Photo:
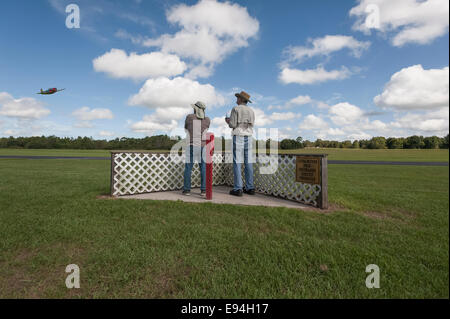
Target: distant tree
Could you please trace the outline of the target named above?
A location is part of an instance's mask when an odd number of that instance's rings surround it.
[[[352,142],[350,140],[346,140],[341,143],[343,149],[344,148],[352,148]]]
[[[328,141],[328,147],[333,148],[339,148],[339,144],[341,144],[337,141]]]
[[[320,147],[320,148],[324,147],[323,145],[323,141],[320,139],[316,139],[315,144],[314,142],[315,147]]]
[[[423,148],[424,146],[423,138],[424,137],[415,135],[413,136],[407,137],[405,141],[404,148],[412,149],[416,149]]]
[[[445,149],[449,149],[449,134],[448,134],[443,138],[442,138],[440,146],[440,148]]]
[[[386,140],[386,144],[389,149],[401,149],[403,148],[404,140],[403,138],[397,138],[391,137]]]
[[[283,139],[280,143],[280,148],[283,149],[296,149],[303,148],[303,144],[298,142],[297,140],[289,139]]]
[[[369,140],[361,140],[359,141],[360,147],[360,148],[365,149],[367,149],[370,142]]]
[[[386,139],[383,137],[373,137],[370,141],[368,145],[368,148],[371,149],[385,149],[386,147]]]
[[[127,137],[117,138],[110,140],[96,140],[91,137],[81,137],[73,138],[67,137],[61,138],[56,136],[6,137],[0,138],[0,148],[18,148],[41,149],[92,149],[141,150],[145,149],[152,150],[170,150],[173,145],[182,139],[178,136],[172,137],[165,135],[156,135],[142,138],[131,138]],[[374,149],[387,147],[391,149],[400,148],[449,148],[449,133],[446,136],[441,138],[436,136],[426,137],[414,135],[407,138],[381,137],[375,137],[370,140],[356,140],[352,142],[348,140],[342,142],[317,139],[315,142],[304,140],[300,137],[293,139],[285,139],[280,142],[274,141],[277,147],[283,149],[297,149],[305,147],[338,148],[370,148]],[[226,144],[231,150],[231,139],[220,138],[223,142],[223,149],[226,150]],[[268,150],[270,147],[270,138],[265,143]]]
[[[315,143],[308,140],[304,140],[303,143],[303,147],[306,148],[310,148],[315,146]]]
[[[424,147],[424,148],[429,149],[437,149],[441,143],[441,139],[439,137],[435,136],[430,136],[432,137],[426,137],[423,139]]]

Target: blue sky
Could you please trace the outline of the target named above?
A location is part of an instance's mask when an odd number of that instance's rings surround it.
[[[177,1],[147,0],[109,1],[19,0],[3,2],[0,17],[0,136],[31,136],[35,135],[90,136],[95,138],[138,137],[156,134],[183,135],[184,116],[192,110],[190,104],[200,100],[206,102],[208,115],[212,120],[212,130],[219,135],[230,133],[224,124],[223,117],[235,104],[234,93],[243,89],[251,94],[259,128],[278,128],[280,138],[301,136],[312,141],[318,138],[338,140],[369,138],[373,136],[446,135],[449,129],[448,64],[449,58],[448,1],[385,0],[337,1]],[[66,5],[76,3],[80,10],[80,29],[66,28]],[[40,88],[46,89],[51,87],[66,88],[63,92],[49,96],[36,95]]]

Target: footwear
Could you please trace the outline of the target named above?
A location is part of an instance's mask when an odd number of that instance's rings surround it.
[[[254,189],[250,189],[250,190],[245,189],[244,188],[243,193],[250,195],[255,195],[255,191]]]
[[[200,196],[205,197],[206,195],[206,191],[201,191]]]
[[[243,194],[242,190],[231,190],[230,193],[230,195],[241,197],[244,196],[241,194]]]
[[[191,192],[186,190],[185,190],[181,193],[186,196],[190,196],[191,194]]]

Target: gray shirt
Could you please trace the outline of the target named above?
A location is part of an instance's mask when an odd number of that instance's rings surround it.
[[[206,146],[206,132],[210,126],[210,117],[205,117],[204,119],[200,119],[194,114],[190,114],[186,116],[185,124],[185,128],[189,136],[189,145],[200,146]]]
[[[233,129],[232,135],[243,136],[253,136],[253,128],[255,121],[255,115],[253,110],[248,106],[243,104],[234,107],[231,112],[229,127]]]

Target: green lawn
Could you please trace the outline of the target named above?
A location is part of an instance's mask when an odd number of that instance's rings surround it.
[[[330,149],[307,149],[287,151],[280,151],[280,153],[295,154],[300,154],[305,153],[309,154],[324,153],[328,154],[328,158],[331,160],[348,160],[371,161],[408,161],[415,162],[413,161],[445,162],[449,162],[449,149],[382,149],[378,150],[362,149]]]
[[[378,161],[418,161],[445,162],[449,162],[449,149],[443,150],[439,149],[433,150],[380,150],[356,149],[302,149],[300,150],[280,151],[280,153],[295,154],[302,154],[306,153],[310,154],[323,153],[328,154],[329,160],[345,160]],[[0,155],[23,155],[46,156],[72,156],[95,157],[106,157],[110,156],[110,151],[104,150],[52,150],[12,149],[0,149]],[[155,151],[158,152],[166,152],[164,151]]]
[[[110,156],[110,151],[106,150],[72,150],[50,149],[5,149],[0,148],[0,155],[9,156],[13,155],[14,156],[60,156],[93,157],[106,157]]]
[[[62,298],[82,297],[129,298],[318,298],[449,298],[449,202],[448,167],[426,167],[329,165],[329,198],[336,210],[330,213],[306,212],[292,209],[154,201],[97,199],[109,192],[109,161],[53,160],[0,160],[0,297],[39,297]],[[74,263],[81,268],[81,290],[68,290],[65,286],[65,266]],[[365,288],[365,266],[376,263],[381,269],[381,289]]]

